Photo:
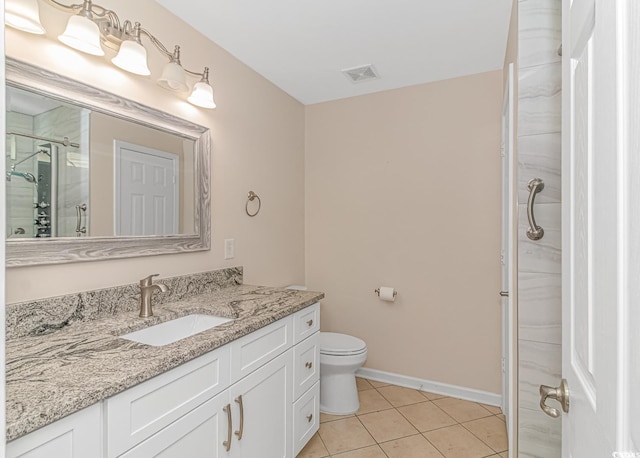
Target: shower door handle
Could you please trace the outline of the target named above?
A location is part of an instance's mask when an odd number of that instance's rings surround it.
[[[87,211],[87,205],[83,203],[82,205],[78,205],[74,208],[76,208],[76,221],[77,223],[75,233],[76,231],[77,237],[79,237],[87,232],[85,226],[82,226],[82,213]]]
[[[544,183],[542,179],[538,178],[534,178],[528,182],[528,189],[530,192],[527,205],[527,214],[530,228],[528,228],[527,233],[528,238],[535,241],[540,239],[544,236],[544,232],[543,228],[537,225],[535,220],[533,208],[534,206],[536,194],[540,192],[544,189]]]

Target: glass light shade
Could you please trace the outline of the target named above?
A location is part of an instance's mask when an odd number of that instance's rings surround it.
[[[5,0],[5,24],[22,31],[35,34],[44,34],[45,30],[40,22],[38,5],[37,0]]]
[[[166,89],[174,91],[179,91],[183,92],[188,90],[188,86],[186,82],[186,77],[184,69],[176,62],[169,62],[164,67],[161,77],[158,79],[157,84]]]
[[[98,26],[90,19],[84,16],[74,15],[69,18],[66,29],[63,34],[58,37],[59,41],[79,51],[98,56],[103,56],[104,52],[100,44],[100,32]]]
[[[205,82],[201,81],[195,84],[193,90],[191,94],[188,98],[188,101],[192,104],[200,107],[212,109],[216,107],[213,96],[213,88]]]
[[[138,42],[131,40],[122,41],[119,52],[112,60],[113,64],[126,71],[139,75],[146,76],[151,74],[147,64],[147,56],[146,49]]]

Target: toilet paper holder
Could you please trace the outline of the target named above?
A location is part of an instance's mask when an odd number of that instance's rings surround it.
[[[376,288],[374,291],[379,297],[380,295],[380,288]],[[394,289],[393,294],[394,300],[397,295],[397,291],[395,290]]]

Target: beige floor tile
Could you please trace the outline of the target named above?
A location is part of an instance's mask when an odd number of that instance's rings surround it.
[[[392,405],[376,390],[367,390],[359,392],[360,409],[357,413],[358,415],[373,412],[392,408]]]
[[[368,380],[371,385],[375,388],[383,387],[385,386],[389,386],[390,384],[383,382],[376,381],[372,380]]]
[[[468,422],[463,424],[464,427],[470,431],[477,437],[490,447],[497,452],[502,452],[508,449],[508,443],[505,423],[496,417],[494,416]]]
[[[320,416],[320,423],[322,423],[332,421],[353,417],[355,415],[335,415],[323,413],[321,411]]]
[[[424,433],[423,434],[446,458],[478,458],[490,456],[494,451],[459,424],[448,427]]]
[[[424,401],[424,396],[417,390],[391,385],[384,387],[378,388],[378,391],[395,407],[418,403]]]
[[[418,431],[395,409],[371,413],[359,416],[361,422],[378,443],[392,440],[416,434]]]
[[[376,446],[372,446],[334,455],[332,455],[333,457],[348,458],[386,458],[386,455],[378,445],[374,445]]]
[[[321,458],[328,457],[329,454],[320,437],[317,432],[310,440],[300,453],[297,456],[297,458]]]
[[[504,414],[503,414],[496,415],[496,418],[498,418],[504,422],[506,423],[506,418]]]
[[[348,418],[320,424],[319,434],[325,446],[331,455],[360,448],[376,444],[373,438],[356,417]]]
[[[415,435],[380,444],[381,447],[389,458],[442,458],[443,456],[440,452],[421,435]]]
[[[500,407],[484,404],[479,404],[483,407],[488,410],[493,414],[495,415],[502,414],[502,410]]]
[[[368,390],[369,389],[373,389],[373,387],[369,381],[365,379],[357,377],[356,378],[356,383],[358,391]]]
[[[399,412],[415,427],[421,432],[424,432],[448,426],[455,425],[457,422],[438,407],[430,401],[420,403],[398,408]]]
[[[509,454],[508,451],[506,451],[498,455],[502,458],[509,458]]]
[[[433,400],[447,398],[447,396],[439,394],[423,391],[421,391],[421,394],[427,398],[429,400]]]
[[[453,398],[446,398],[433,401],[434,403],[457,421],[461,423],[493,415],[489,411],[480,405],[474,402]]]

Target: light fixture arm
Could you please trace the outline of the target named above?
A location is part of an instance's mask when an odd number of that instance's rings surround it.
[[[170,52],[159,39],[152,34],[146,29],[140,27],[140,33],[145,35],[149,40],[158,50],[162,54],[169,59],[170,62],[174,62],[178,64],[182,67],[185,72],[193,76],[200,77],[209,84],[208,79],[208,74],[209,70],[207,66],[204,72],[196,72],[188,69],[183,66],[180,61],[180,45],[175,45],[173,53]]]

